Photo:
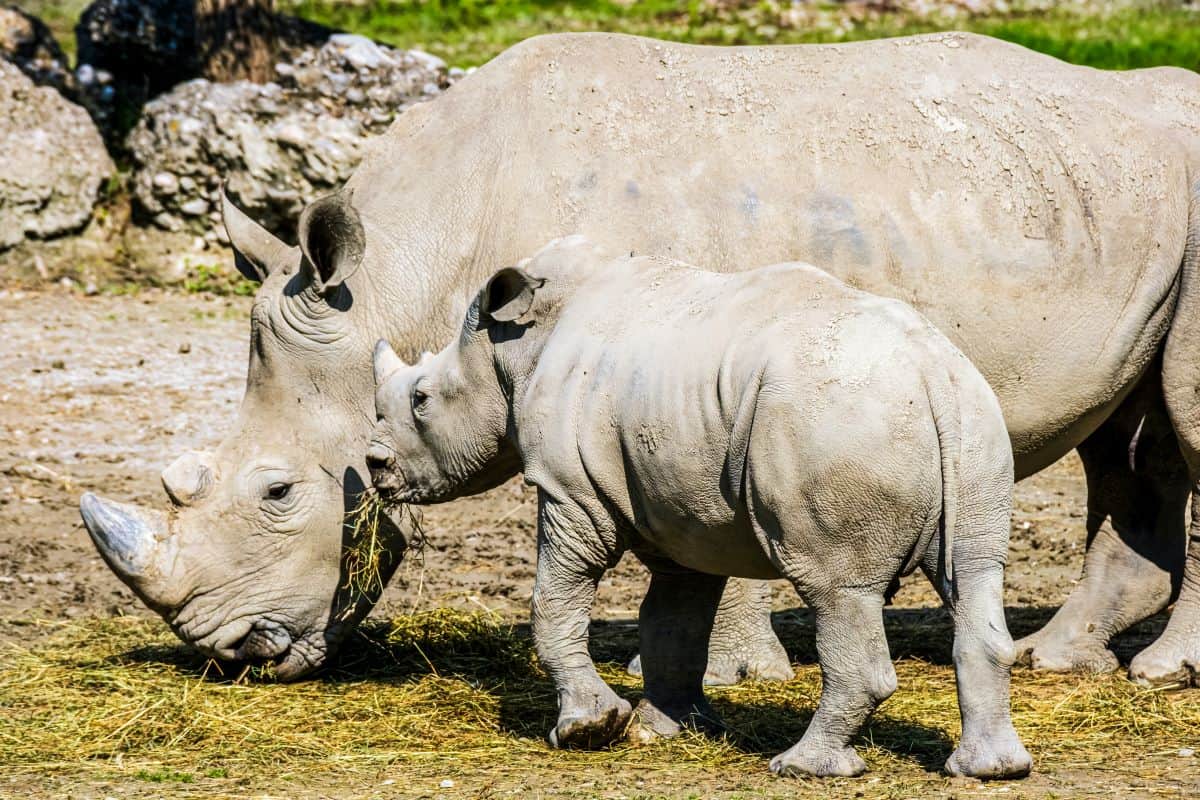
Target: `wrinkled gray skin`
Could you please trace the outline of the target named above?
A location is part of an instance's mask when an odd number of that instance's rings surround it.
[[[909,306],[860,292],[808,265],[784,264],[735,275],[717,275],[653,257],[607,256],[580,237],[547,246],[525,267],[498,271],[472,304],[457,342],[416,366],[406,367],[383,341],[375,355],[377,423],[366,458],[383,497],[411,503],[439,502],[497,485],[521,470],[538,491],[538,560],[531,619],[539,658],[557,685],[560,711],[549,740],[558,746],[605,744],[626,729],[632,710],[599,676],[588,654],[588,624],[598,580],[630,549],[653,574],[639,619],[645,688],[632,731],[638,738],[675,734],[691,720],[716,721],[702,691],[708,640],[727,576],[788,579],[814,612],[823,686],[819,706],[802,740],[771,762],[775,773],[855,776],[867,768],[850,743],[867,717],[897,687],[881,616],[885,590],[899,574],[922,566],[955,618],[955,658],[964,740],[946,763],[949,774],[990,778],[1024,776],[1032,764],[1009,717],[1009,670],[1016,654],[1005,624],[1002,591],[1011,513],[1012,455],[1000,407],[988,384],[961,353]]]
[[[438,98],[401,115],[341,192],[308,211],[299,235],[307,255],[274,239],[232,209],[226,220],[243,268],[264,280],[251,322],[252,350],[245,401],[230,435],[215,452],[182,459],[164,473],[173,512],[126,511],[94,497],[83,502],[84,519],[108,562],[191,642],[228,648],[245,627],[272,621],[280,638],[302,644],[288,675],[320,665],[347,625],[335,625],[343,510],[353,504],[371,421],[369,352],[377,338],[388,337],[407,359],[450,340],[473,287],[554,237],[577,231],[602,244],[664,254],[719,272],[796,259],[818,263],[850,284],[915,305],[961,348],[993,385],[1008,423],[1018,478],[1031,474],[1078,446],[1088,472],[1090,544],[1080,585],[1046,629],[1017,646],[1037,666],[1111,668],[1107,639],[1182,594],[1165,635],[1133,663],[1134,675],[1151,683],[1185,677],[1200,659],[1200,535],[1184,581],[1186,500],[1200,470],[1200,367],[1195,246],[1200,228],[1191,202],[1200,171],[1200,78],[1185,70],[1159,69],[1112,73],[1071,66],[1013,45],[977,36],[949,34],[830,46],[707,48],[605,34],[536,37],[507,51]],[[710,677],[734,681],[740,673],[789,674],[761,601],[731,606],[714,631]],[[263,469],[301,493],[286,511],[264,498]]]

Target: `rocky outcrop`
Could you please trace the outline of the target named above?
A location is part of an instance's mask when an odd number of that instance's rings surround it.
[[[266,84],[243,82],[219,84],[193,79],[147,104],[127,143],[135,168],[133,191],[139,212],[164,230],[200,232],[214,238],[224,235],[219,224],[219,192],[223,181],[234,200],[275,233],[291,240],[298,215],[306,203],[344,183],[360,160],[368,138],[385,130],[399,113],[412,104],[435,97],[461,73],[425,52],[393,50],[360,36],[339,34],[318,49],[305,50],[276,66],[277,81]]]
[[[15,66],[0,60],[0,177],[0,249],[14,246],[29,238],[49,238],[80,230],[90,221],[102,184],[116,171],[99,134],[85,110],[67,100],[55,89],[37,86]]]

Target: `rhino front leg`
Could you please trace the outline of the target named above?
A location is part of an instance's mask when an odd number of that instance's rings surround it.
[[[559,504],[542,499],[539,511],[538,560],[532,604],[531,623],[536,648],[540,661],[554,682],[558,692],[559,716],[548,738],[555,748],[593,748],[605,745],[623,733],[633,712],[629,702],[619,697],[598,675],[588,649],[590,615],[600,577],[619,553],[605,545],[581,513],[573,513]]]
[[[1107,643],[1113,636],[1167,606],[1182,577],[1185,546],[1185,512],[1190,485],[1188,471],[1164,404],[1156,370],[1078,450],[1087,475],[1088,543],[1081,580],[1047,626],[1017,642],[1018,661],[1035,668],[1056,671],[1109,671],[1119,666]]]
[[[715,732],[723,729],[718,716],[705,699],[703,690],[706,660],[714,619],[727,578],[692,571],[664,558],[639,555],[652,573],[650,587],[640,609],[639,630],[645,693],[635,711],[629,735],[631,739],[644,742],[659,737],[677,735],[685,725]]]
[[[771,586],[765,581],[734,578],[727,581],[711,634],[704,683],[711,686],[733,685],[745,679],[776,681],[787,681],[794,675],[788,656],[772,628],[770,608]],[[636,675],[643,674],[639,655],[629,665],[629,673]]]

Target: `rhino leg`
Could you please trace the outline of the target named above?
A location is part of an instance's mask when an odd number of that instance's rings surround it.
[[[850,743],[870,714],[896,690],[897,679],[890,657],[882,616],[882,585],[877,592],[842,588],[805,598],[814,611],[816,627],[816,642],[822,673],[822,690],[816,711],[801,740],[771,760],[770,768],[775,774],[789,776],[854,777],[866,771],[866,765]]]
[[[1188,471],[1162,397],[1159,372],[1155,369],[1109,420],[1078,448],[1088,480],[1088,544],[1081,580],[1057,614],[1043,629],[1017,642],[1018,661],[1036,668],[1057,671],[1083,670],[1101,672],[1118,668],[1117,658],[1107,647],[1110,638],[1167,606],[1182,577],[1185,545],[1185,512],[1190,485]]]
[[[1162,384],[1166,406],[1188,469],[1192,490],[1191,519],[1187,538],[1184,571],[1178,598],[1168,625],[1158,640],[1135,657],[1130,666],[1130,677],[1141,683],[1152,685],[1184,685],[1200,683],[1200,528],[1200,415],[1200,181],[1193,188],[1187,243],[1184,256],[1178,303],[1163,353]]]
[[[955,629],[953,650],[958,698],[962,723],[962,739],[945,764],[947,774],[985,779],[1017,778],[1029,774],[1032,762],[1012,723],[1010,708],[1010,675],[1015,656],[1015,649],[1004,618],[1003,591],[1003,572],[1006,554],[1008,520],[1006,516],[997,522],[1002,528],[999,535],[965,543],[970,546],[956,546],[955,571],[957,597],[942,596],[952,614]],[[927,575],[936,575],[937,549],[932,548],[924,567]],[[942,581],[932,580],[935,586],[942,586]]]
[[[705,698],[703,689],[708,642],[726,578],[688,570],[665,558],[640,556],[653,573],[649,588],[640,609],[639,630],[645,692],[635,712],[629,735],[632,740],[644,742],[660,737],[677,735],[686,726],[712,731],[723,729],[718,717]]]
[[[745,679],[776,681],[786,681],[794,676],[788,656],[772,628],[770,609],[771,585],[764,581],[733,578],[727,581],[710,639],[707,666],[704,683],[711,686],[733,685]],[[631,661],[627,670],[634,675],[643,674],[639,655]]]
[[[532,631],[539,659],[558,689],[559,717],[548,738],[555,748],[593,748],[605,745],[622,734],[627,727],[632,711],[630,703],[616,695],[597,673],[588,649],[590,615],[600,576],[621,551],[609,549],[595,534],[585,516],[542,499],[539,511],[538,558],[531,612]]]

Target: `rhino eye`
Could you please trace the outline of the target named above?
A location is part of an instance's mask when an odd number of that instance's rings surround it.
[[[289,495],[291,488],[291,484],[281,482],[272,484],[268,487],[267,496],[269,499],[278,501],[284,499]]]
[[[412,405],[415,410],[419,410],[424,407],[428,400],[428,396],[423,392],[419,390],[414,390],[412,396]]]

